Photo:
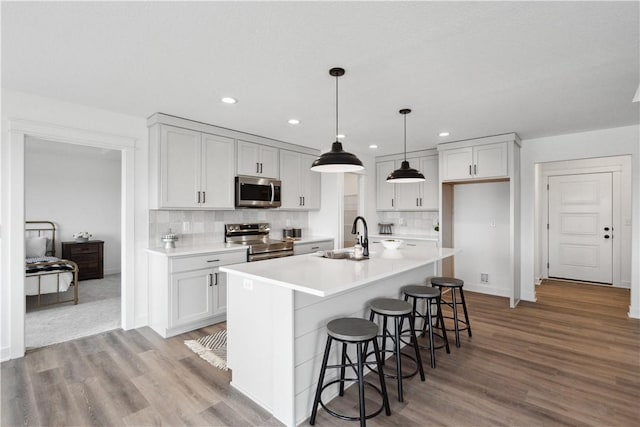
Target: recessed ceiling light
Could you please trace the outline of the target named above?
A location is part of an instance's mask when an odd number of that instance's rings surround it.
[[[450,133],[448,132],[440,132],[439,135],[441,137],[445,137],[450,135]]]
[[[336,136],[338,139],[345,138],[346,135],[342,134],[337,134]]]
[[[368,148],[373,149],[377,149],[378,147],[378,145],[372,144],[368,146],[370,147]]]
[[[300,121],[297,119],[290,119],[289,118],[288,123],[294,125],[300,124]]]
[[[237,100],[235,98],[229,97],[224,97],[220,100],[224,103],[229,104],[233,104],[237,103]]]

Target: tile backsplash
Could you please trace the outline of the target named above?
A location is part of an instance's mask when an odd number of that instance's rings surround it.
[[[308,212],[281,211],[265,209],[244,209],[229,211],[205,211],[149,210],[149,247],[161,247],[163,244],[159,238],[170,230],[178,235],[179,239],[176,245],[185,246],[224,242],[224,224],[229,223],[246,223],[267,222],[271,224],[271,237],[277,239],[282,237],[282,229],[286,227],[294,227],[301,228],[303,237],[308,234]]]
[[[392,212],[378,212],[378,222],[388,222],[393,223],[393,233],[401,234],[424,235],[434,235],[439,233],[433,229],[438,224],[439,216],[439,212],[408,212],[394,211]]]

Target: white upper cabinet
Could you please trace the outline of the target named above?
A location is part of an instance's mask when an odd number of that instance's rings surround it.
[[[439,147],[441,157],[442,177],[442,181],[496,178],[508,177],[508,154],[506,141],[497,143],[487,144],[448,149]]]
[[[274,147],[238,140],[237,145],[238,150],[237,167],[238,175],[243,175],[265,177],[279,179],[278,159],[279,161],[278,148]]]
[[[419,170],[425,177],[425,181],[420,183],[415,183],[393,184],[386,182],[386,177],[395,169],[400,168],[402,160],[377,162],[377,175],[378,197],[377,210],[423,211],[438,210],[438,190],[439,186],[438,175],[438,156],[424,156],[422,157],[408,158],[411,167]]]
[[[309,169],[316,157],[311,155],[280,149],[280,179],[282,183],[282,202],[281,209],[302,210],[312,210],[320,208],[320,174]]]
[[[203,132],[201,145],[202,159],[201,187],[202,193],[200,206],[204,208],[219,208],[223,207],[230,208],[234,207],[234,142],[232,139],[204,133]]]
[[[391,160],[376,163],[376,179],[377,201],[377,210],[393,210],[395,207],[395,184],[387,183],[386,180],[387,176],[395,169],[395,161]]]
[[[189,209],[193,208],[232,209],[234,205],[233,193],[234,177],[233,165],[234,157],[234,140],[223,137],[166,125],[157,125],[152,128],[150,146],[150,209]]]

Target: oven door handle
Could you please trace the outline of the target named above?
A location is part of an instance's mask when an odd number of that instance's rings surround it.
[[[278,252],[271,252],[256,254],[249,255],[249,257],[248,261],[250,262],[263,260],[277,258],[292,256],[294,255],[293,251],[282,251]]]

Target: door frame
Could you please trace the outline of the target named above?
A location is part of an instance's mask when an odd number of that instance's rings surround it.
[[[9,119],[8,124],[9,141],[3,152],[4,160],[2,202],[3,207],[2,266],[2,283],[11,284],[6,294],[10,302],[9,315],[9,348],[2,348],[2,360],[24,357],[25,351],[25,315],[26,303],[24,295],[24,261],[25,181],[24,177],[25,155],[25,147],[27,136],[57,142],[117,150],[121,151],[121,319],[121,327],[126,330],[134,327],[134,240],[134,153],[136,146],[136,138],[114,135],[34,121],[19,119]]]
[[[540,182],[545,187],[541,193],[541,206],[544,212],[540,226],[544,232],[541,235],[541,264],[540,271],[542,275],[541,279],[549,279],[549,271],[545,264],[549,262],[549,240],[548,235],[549,231],[545,228],[549,221],[549,195],[547,185],[551,176],[584,175],[598,173],[612,173],[612,226],[614,230],[621,230],[622,220],[621,197],[621,181],[623,169],[622,165],[602,165],[604,166],[579,167],[560,170],[542,170]],[[622,240],[614,238],[612,250],[612,286],[628,288],[629,286],[621,282],[621,272],[622,266],[621,262]]]

